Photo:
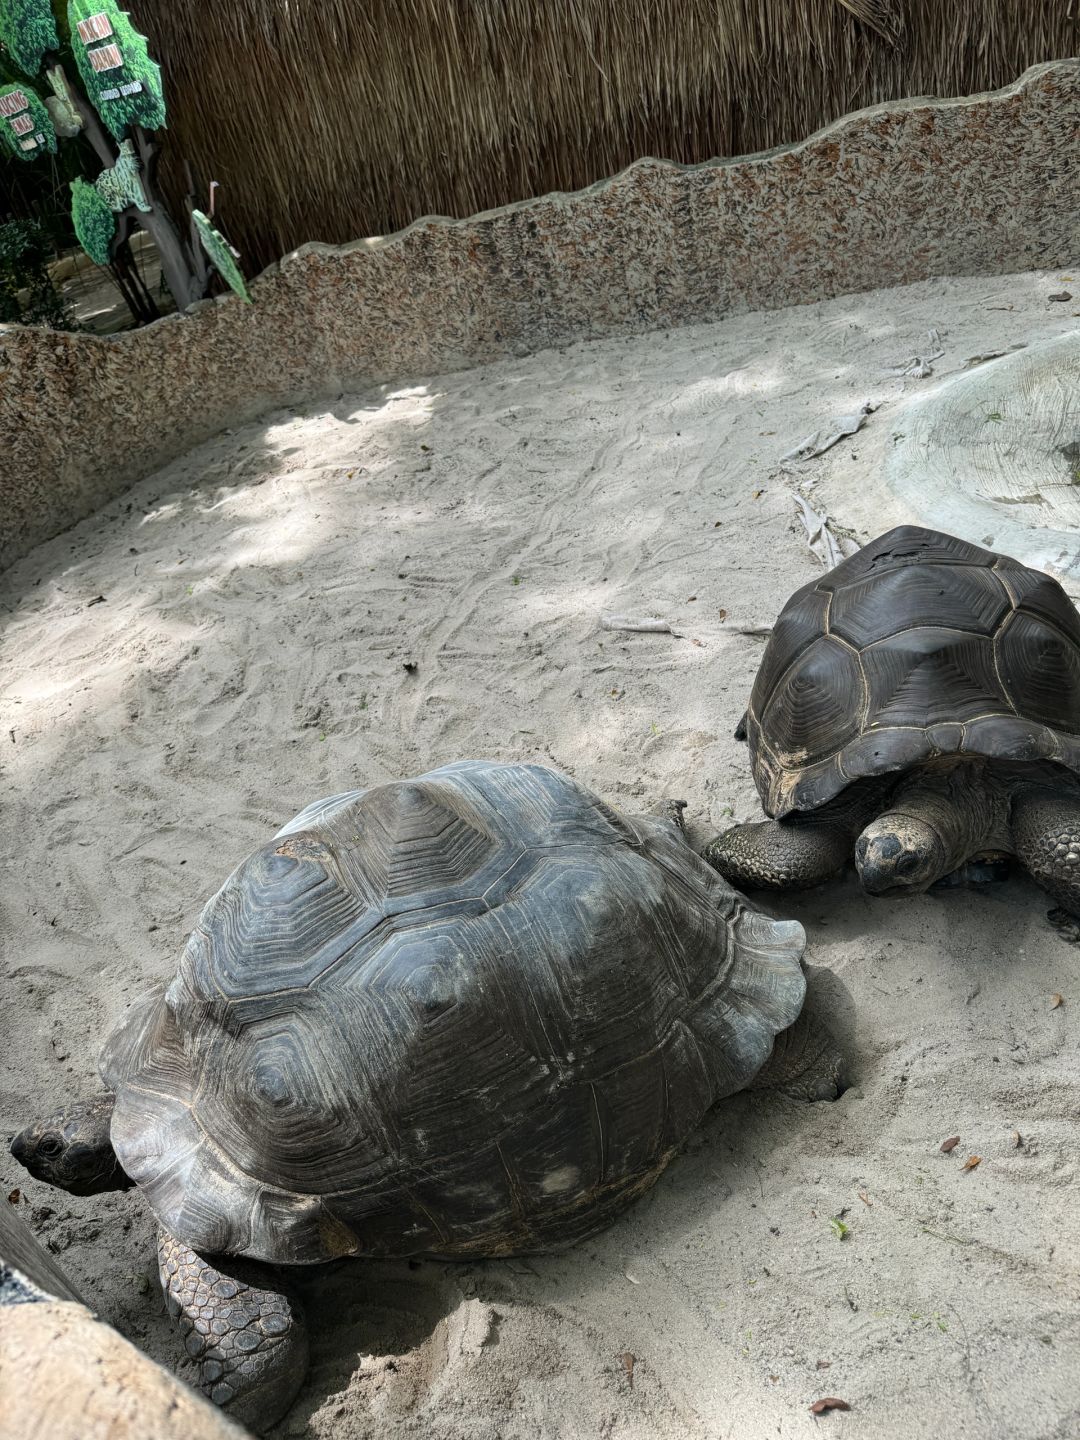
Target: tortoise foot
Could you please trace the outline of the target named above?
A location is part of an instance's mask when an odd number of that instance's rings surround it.
[[[669,799],[665,798],[652,805],[646,813],[653,817],[669,821],[681,835],[685,835],[686,831],[684,813],[687,807],[687,802],[683,800]]]
[[[1080,917],[1060,907],[1055,907],[1047,912],[1047,920],[1062,938],[1071,943],[1080,944]]]
[[[850,856],[851,836],[827,821],[805,820],[800,817],[799,821],[785,823],[771,820],[734,826],[708,843],[702,851],[703,858],[736,888],[801,889],[817,885],[840,871]]]
[[[232,1417],[258,1433],[270,1427],[289,1409],[309,1368],[307,1334],[300,1312],[284,1294],[239,1278],[238,1271],[254,1274],[258,1267],[241,1260],[226,1274],[163,1231],[159,1239],[159,1272],[169,1314],[179,1323],[188,1355],[198,1364],[200,1390]]]
[[[1007,857],[970,861],[938,880],[930,887],[932,891],[956,887],[975,888],[1000,883],[1009,879],[1013,869],[1011,860]]]
[[[777,1091],[791,1098],[809,1101],[831,1101],[837,1099],[846,1087],[843,1081],[845,1062],[831,1033],[825,1025],[804,1010],[793,1025],[776,1035],[772,1054],[753,1082],[751,1089]]]

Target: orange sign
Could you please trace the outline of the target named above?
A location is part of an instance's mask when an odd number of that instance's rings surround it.
[[[109,16],[104,13],[99,13],[78,23],[77,29],[81,40],[87,45],[93,41],[106,38],[114,32]]]
[[[110,44],[90,50],[87,53],[94,71],[100,73],[119,68],[124,64],[121,50],[116,44]]]

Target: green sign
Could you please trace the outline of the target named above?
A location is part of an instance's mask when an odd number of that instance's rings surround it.
[[[80,178],[71,183],[72,195],[72,214],[76,235],[83,249],[94,262],[102,266],[107,266],[111,260],[110,247],[116,232],[116,222],[111,208],[95,187]]]
[[[194,210],[193,216],[204,250],[215,267],[233,291],[248,304],[253,303],[244,280],[226,240],[202,211]]]
[[[127,14],[119,9],[112,0],[69,0],[68,13],[72,48],[85,90],[104,123],[118,141],[122,139],[127,127],[134,124],[152,130],[165,126],[166,111],[159,67],[149,56],[146,39],[134,29]]]
[[[40,69],[44,53],[59,50],[60,44],[50,0],[0,0],[0,40],[6,47],[18,67],[29,75],[35,75]]]
[[[7,85],[0,88],[0,140],[9,153],[23,160],[31,161],[44,153],[57,153],[57,141],[52,119],[44,103],[28,85]]]

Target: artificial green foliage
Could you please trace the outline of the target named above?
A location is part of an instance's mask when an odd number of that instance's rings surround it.
[[[166,111],[159,67],[149,56],[146,39],[134,29],[127,14],[119,9],[113,0],[69,0],[68,11],[71,45],[86,93],[106,126],[119,141],[129,125],[139,125],[149,130],[165,127]],[[113,30],[108,37],[84,43],[78,34],[78,23],[100,14],[107,16]],[[115,44],[121,52],[123,63],[117,68],[99,72],[94,69],[88,51]],[[134,93],[117,93],[134,84],[142,87]]]
[[[111,262],[110,247],[116,232],[116,222],[111,208],[94,186],[81,179],[77,179],[71,183],[72,195],[72,216],[77,237],[86,254],[97,264],[106,266]]]
[[[193,216],[204,250],[215,267],[232,290],[247,303],[253,303],[242,275],[237,266],[227,243],[224,238],[202,211],[194,210]]]
[[[60,43],[50,0],[0,0],[0,39],[19,68],[29,75],[35,75],[40,69],[44,53],[59,50]]]
[[[54,287],[48,268],[52,249],[42,228],[36,221],[22,219],[0,224],[0,322],[45,325],[55,329],[75,329],[64,300]]]
[[[19,92],[26,98],[27,108],[20,113],[29,115],[33,123],[28,135],[20,136],[13,130],[11,117],[0,116],[0,140],[8,153],[24,161],[32,161],[47,152],[53,154],[57,153],[57,137],[50,114],[41,98],[26,84],[11,84],[0,87],[0,98]],[[41,135],[43,142],[31,150],[22,150],[20,141]]]

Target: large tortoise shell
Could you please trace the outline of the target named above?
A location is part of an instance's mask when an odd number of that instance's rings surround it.
[[[413,780],[337,796],[308,808],[237,869],[203,911],[168,990],[133,1011],[106,1048],[101,1073],[116,1095],[111,1137],[119,1158],[167,1229],[196,1250],[299,1263],[349,1254],[504,1254],[561,1245],[594,1230],[651,1183],[711,1103],[747,1085],[803,1004],[802,927],[760,916],[693,852],[668,820],[621,816],[571,779],[543,766],[462,761]]]
[[[745,722],[755,781],[767,815],[779,816],[824,805],[855,779],[897,771],[934,756],[966,753],[1018,760],[1054,760],[1080,774],[1080,616],[1056,580],[1012,559],[941,533],[907,525],[888,532],[791,597],[777,620],[756,677]]]

